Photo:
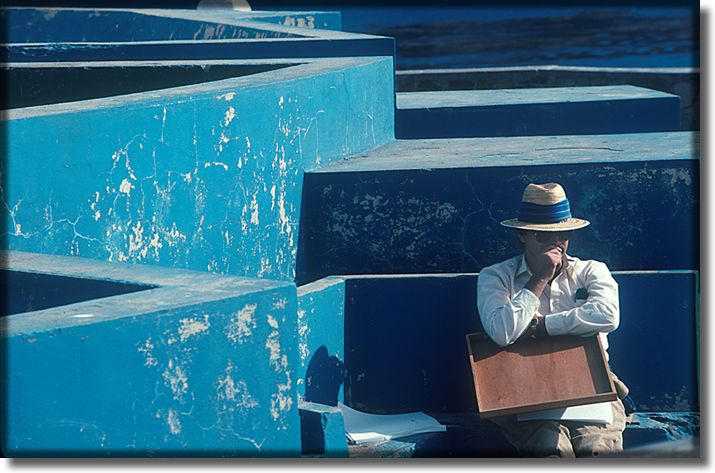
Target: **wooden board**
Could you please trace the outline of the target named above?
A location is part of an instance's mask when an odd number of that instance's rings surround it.
[[[599,336],[586,337],[564,336],[520,340],[505,348],[499,347],[483,332],[466,335],[479,412],[483,418],[524,413],[546,409],[617,400],[617,396],[605,357]]]

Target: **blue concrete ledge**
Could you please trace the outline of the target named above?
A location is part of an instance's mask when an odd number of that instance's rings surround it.
[[[0,191],[6,210],[3,246],[11,249],[158,265],[261,278],[294,280],[304,171],[372,148],[393,140],[394,93],[391,57],[304,60],[276,70],[212,82],[111,97],[9,110],[0,119],[0,144],[7,154],[0,167],[8,182]]]
[[[285,17],[282,22],[252,21],[255,16],[243,17],[230,15],[219,19],[215,13],[183,10],[146,10],[56,9],[52,10],[10,9],[5,13],[10,32],[6,44],[0,44],[0,57],[7,62],[165,60],[304,58],[365,56],[395,56],[394,38],[375,36],[322,29],[307,28],[299,19],[309,17]],[[335,27],[335,19],[325,19],[327,23]],[[43,26],[36,30],[31,27],[36,24]]]
[[[471,413],[447,414],[431,414],[447,427],[447,432],[422,434],[390,440],[349,446],[349,455],[353,458],[492,458],[518,457],[518,453],[507,441],[496,425]],[[608,457],[618,457],[641,458],[647,457],[682,458],[699,458],[699,439],[700,423],[698,414],[690,413],[669,413],[646,412],[636,414],[633,423],[628,425],[623,435],[624,451]]]
[[[365,412],[386,414],[417,411],[453,413],[476,412],[476,402],[464,335],[481,330],[476,304],[476,274],[434,275],[345,276],[345,361],[346,367],[345,404]],[[615,271],[614,276],[619,285],[621,326],[609,336],[610,363],[613,371],[629,386],[638,411],[665,412],[699,412],[699,281],[697,271]]]
[[[203,10],[155,9],[47,8],[5,8],[0,11],[0,19],[7,27],[4,40],[8,43],[37,43],[113,41],[124,42],[162,40],[212,40],[238,38],[301,37],[300,30],[288,31],[274,26],[327,29],[340,30],[340,12],[242,12],[225,9],[221,11]]]
[[[346,404],[366,412],[388,414],[415,411],[427,412],[448,427],[446,433],[432,433],[349,447],[350,457],[514,457],[516,453],[493,423],[479,418],[464,335],[481,329],[476,308],[476,275],[471,274],[440,275],[346,276],[345,341],[347,375],[345,391]],[[614,272],[620,293],[621,325],[609,338],[609,351],[612,369],[629,387],[638,412],[624,435],[624,448],[634,450],[633,456],[667,456],[670,443],[696,439],[700,436],[699,371],[699,281],[697,272],[687,271]],[[697,457],[697,448],[681,454]]]
[[[302,455],[306,457],[335,458],[348,458],[348,446],[342,413],[339,408],[311,402],[299,401],[299,408],[301,423]]]
[[[300,456],[301,449],[296,380],[298,357],[296,346],[296,288],[292,283],[219,276],[202,273],[18,252],[2,253],[4,279],[12,282],[20,274],[49,281],[60,288],[59,297],[30,285],[8,284],[14,291],[6,296],[17,306],[26,305],[26,310],[2,317],[0,336],[3,345],[2,388],[3,396],[1,449],[10,457],[73,456],[182,456],[269,457]],[[104,287],[104,296],[85,289],[97,286]]]
[[[581,256],[605,261],[612,270],[671,270],[699,268],[699,133],[677,132],[610,135],[399,140],[379,148],[309,172],[305,177],[298,273],[299,285],[332,274],[376,274],[474,272],[520,251],[514,232],[501,226],[499,221],[515,217],[523,188],[530,182],[559,182],[565,187],[574,215],[590,220],[591,226],[574,234],[571,247]]]
[[[574,87],[460,91],[445,91],[398,93],[395,131],[397,138],[444,138],[555,135],[590,135],[594,134],[680,131],[680,105],[678,96],[632,86]]]
[[[344,362],[345,356],[344,347],[345,327],[344,329],[345,284],[343,279],[330,277],[298,288],[298,349],[301,362],[297,378],[299,400],[331,406],[336,406],[338,402],[343,402],[343,388],[345,372]]]

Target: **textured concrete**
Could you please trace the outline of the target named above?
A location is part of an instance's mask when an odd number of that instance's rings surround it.
[[[541,65],[535,66],[474,68],[464,69],[438,69],[400,70],[396,72],[396,89],[401,92],[519,88],[563,87],[629,85],[647,88],[680,96],[681,117],[682,129],[691,131],[700,130],[700,68],[673,67],[667,68],[580,67],[575,66]]]
[[[295,379],[299,356],[296,349],[296,289],[292,283],[231,277],[217,277],[209,274],[95,261],[84,259],[12,252],[3,254],[4,269],[53,277],[68,293],[77,289],[72,282],[61,277],[125,285],[130,284],[154,287],[140,292],[93,299],[5,316],[1,330],[5,361],[2,374],[4,431],[1,445],[6,456],[298,456],[300,452],[300,430]]]
[[[699,134],[681,132],[613,135],[414,140],[400,140],[377,149],[313,171],[306,174],[298,280],[300,284],[332,274],[380,274],[444,272],[474,272],[518,252],[519,245],[512,231],[501,226],[499,221],[515,217],[523,188],[530,182],[559,182],[565,187],[574,215],[591,220],[591,226],[576,233],[572,243],[581,256],[605,261],[613,269],[697,269],[699,265]]]
[[[234,12],[229,10],[220,12],[189,10],[157,10],[53,8],[40,9],[28,8],[8,8],[0,11],[0,18],[7,26],[5,43],[95,42],[102,41],[130,42],[158,40],[189,40],[250,39],[288,37],[300,37],[299,31],[292,32],[273,27],[273,23],[295,27],[339,29],[340,15],[336,12]],[[262,23],[253,25],[254,20]]]
[[[334,406],[343,401],[344,363],[345,356],[344,347],[344,331],[345,284],[341,278],[327,278],[298,288],[298,347],[300,358],[300,366],[297,378],[299,400]]]
[[[604,87],[575,87],[424,92],[398,93],[395,132],[397,138],[440,138],[593,134],[680,131],[679,97],[673,95],[631,86],[608,86]]]
[[[452,413],[476,412],[476,402],[464,335],[482,330],[476,308],[476,275],[470,274],[438,275],[346,276],[345,343],[346,369],[345,403],[356,409],[374,413],[391,413],[417,411]],[[614,276],[619,285],[621,324],[609,337],[610,366],[631,390],[631,395],[639,411],[676,412],[699,412],[699,307],[699,282],[697,273],[690,271],[664,271],[660,272],[615,272]]]
[[[302,450],[302,456],[328,458],[343,458],[348,457],[348,448],[347,441],[342,413],[339,408],[311,402],[299,401],[299,410],[301,418]]]
[[[6,231],[1,240],[10,249],[97,258],[112,261],[139,262],[245,276],[294,280],[303,175],[302,171],[367,150],[393,139],[394,107],[391,73],[392,58],[347,58],[330,60],[315,60],[269,72],[202,84],[99,99],[9,110],[0,122],[0,139],[8,154],[0,169],[8,178],[0,193],[6,213]]]
[[[4,14],[9,32],[8,41],[0,46],[4,61],[11,62],[138,60],[185,60],[298,58],[364,56],[395,56],[394,38],[358,34],[310,27],[311,22],[327,23],[336,30],[339,26],[339,18],[333,13],[300,16],[282,15],[276,12],[271,21],[254,21],[256,14],[240,15],[229,14],[222,17],[215,12],[183,10],[138,10],[64,9],[56,10],[10,9]]]

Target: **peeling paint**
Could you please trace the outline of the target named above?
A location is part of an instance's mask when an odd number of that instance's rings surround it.
[[[204,315],[203,320],[195,318],[185,318],[180,320],[181,325],[178,330],[180,338],[180,341],[184,342],[193,336],[206,332],[210,326],[208,315]]]
[[[180,365],[175,365],[173,360],[168,360],[168,366],[162,374],[165,383],[171,390],[175,400],[182,401],[184,396],[188,390],[188,382],[186,374]]]
[[[134,187],[127,179],[123,179],[118,190],[122,193],[129,195]]]
[[[144,354],[145,358],[144,366],[149,367],[158,365],[158,361],[153,355],[152,351],[154,348],[151,337],[150,337],[145,341],[144,345],[138,347],[138,351],[143,354]]]
[[[178,416],[173,409],[169,409],[167,416],[167,423],[170,429],[171,435],[179,435],[182,431],[182,426]]]
[[[223,122],[223,126],[229,126],[232,121],[236,118],[236,111],[231,105],[227,111],[226,111]]]
[[[228,339],[234,343],[243,343],[246,338],[251,336],[253,331],[256,327],[256,323],[254,316],[257,308],[257,304],[248,304],[242,309],[231,317],[231,318],[225,329],[225,334]]]
[[[232,401],[238,406],[239,410],[245,413],[246,410],[259,407],[259,404],[253,396],[249,393],[246,382],[242,380],[235,381],[233,377],[234,368],[230,360],[222,377],[217,380],[216,388],[217,390],[217,399],[221,401]],[[233,406],[227,406],[229,411],[233,411]]]

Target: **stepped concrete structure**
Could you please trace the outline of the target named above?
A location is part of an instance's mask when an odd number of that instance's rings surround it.
[[[639,84],[517,90],[508,85],[492,91],[395,92],[395,46],[392,38],[342,32],[340,15],[333,12],[255,12],[200,10],[58,9],[9,8],[2,11],[9,41],[1,46],[9,89],[0,121],[3,275],[8,295],[0,329],[4,357],[1,447],[6,456],[181,457],[496,457],[516,455],[494,425],[478,418],[464,335],[480,329],[476,305],[476,282],[481,268],[521,251],[499,221],[511,215],[523,186],[530,181],[559,181],[567,189],[573,210],[593,223],[573,241],[576,256],[604,260],[619,283],[623,324],[610,338],[613,370],[630,386],[639,411],[624,435],[627,454],[697,456],[700,432],[699,293],[699,133],[683,130],[682,97],[670,90],[651,90]],[[447,426],[447,431],[349,446],[339,403],[374,415],[424,411]]]

